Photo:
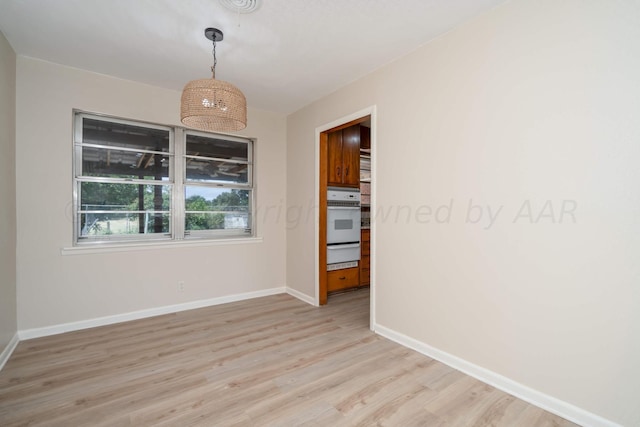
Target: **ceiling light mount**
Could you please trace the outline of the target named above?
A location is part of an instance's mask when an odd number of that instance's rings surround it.
[[[210,28],[212,27],[205,29],[205,37],[213,42],[218,42],[223,40],[224,36],[222,31],[216,28]]]
[[[241,130],[246,127],[247,117],[246,99],[243,93],[235,86],[230,83],[216,79],[215,68],[217,64],[216,51],[216,42],[223,40],[223,34],[221,30],[214,28],[208,28],[204,31],[205,37],[213,42],[213,54],[212,79],[205,79],[193,80],[186,84],[183,90],[181,100],[181,122],[185,125],[199,130],[224,132]]]

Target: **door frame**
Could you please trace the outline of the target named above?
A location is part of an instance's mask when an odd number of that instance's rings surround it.
[[[376,196],[377,186],[376,182],[377,140],[377,123],[376,104],[319,126],[315,130],[315,208],[315,229],[314,233],[315,241],[315,306],[326,304],[326,235],[320,235],[320,224],[326,224],[327,157],[327,134],[329,130],[335,130],[352,125],[370,117],[371,123],[371,211],[375,213],[376,205]],[[376,234],[375,219],[371,223],[371,244],[370,316],[370,330],[375,326],[376,252],[375,248],[376,240]],[[326,231],[326,225],[322,229]]]

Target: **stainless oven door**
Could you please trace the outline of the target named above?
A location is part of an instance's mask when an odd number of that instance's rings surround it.
[[[361,253],[359,243],[353,243],[351,244],[343,244],[333,245],[327,246],[327,264],[331,264],[348,262],[353,261],[359,261]]]
[[[327,244],[346,243],[351,243],[360,242],[361,212],[359,207],[327,206]]]

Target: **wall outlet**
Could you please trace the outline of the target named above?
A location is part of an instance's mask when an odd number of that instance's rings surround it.
[[[177,286],[177,288],[179,292],[183,292],[184,291],[185,283],[184,281],[178,281]]]

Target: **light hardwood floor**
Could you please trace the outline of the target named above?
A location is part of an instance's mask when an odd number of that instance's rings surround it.
[[[173,314],[21,342],[0,374],[0,425],[5,426],[299,426],[571,426],[575,425],[463,374],[445,365],[369,332],[368,289],[330,297],[328,306],[314,308],[287,295],[278,295]]]

